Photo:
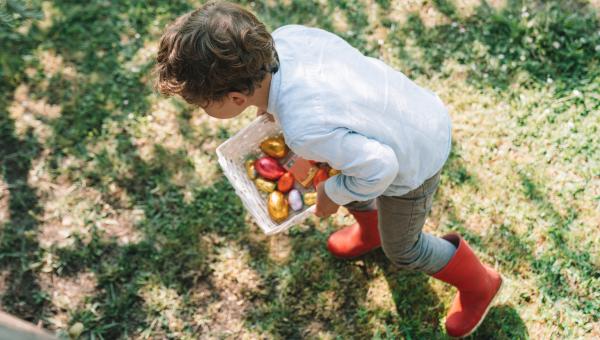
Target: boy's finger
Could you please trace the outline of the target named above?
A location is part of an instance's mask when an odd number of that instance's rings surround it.
[[[274,118],[272,114],[271,114],[266,111],[261,112],[257,111],[257,117],[262,115],[266,115],[268,120],[272,122],[274,122]]]

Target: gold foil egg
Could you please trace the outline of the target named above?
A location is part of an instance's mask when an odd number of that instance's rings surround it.
[[[315,192],[309,192],[304,194],[304,200],[303,198],[304,204],[305,204],[309,206],[315,204],[317,200],[317,193]]]
[[[274,191],[269,194],[268,201],[268,210],[269,214],[274,221],[279,223],[285,220],[288,216],[289,212],[288,203],[285,198],[284,194],[278,191]]]
[[[287,155],[288,149],[282,136],[276,136],[274,137],[270,137],[262,141],[260,145],[261,150],[266,154],[272,157],[277,158],[282,158]]]
[[[273,192],[275,189],[276,185],[275,183],[261,178],[256,178],[255,183],[258,189],[264,192],[269,193]]]

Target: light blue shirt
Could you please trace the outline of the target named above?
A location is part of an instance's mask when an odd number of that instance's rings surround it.
[[[451,145],[451,122],[447,109],[436,94],[417,85],[403,74],[377,59],[365,56],[340,37],[325,30],[299,25],[286,25],[275,30],[272,34],[280,61],[279,70],[273,74],[269,91],[268,109],[282,129],[285,140],[292,151],[304,158],[328,163],[343,173],[328,179],[325,183],[325,192],[336,204],[343,205],[353,201],[365,201],[381,195],[400,196],[416,188],[442,168],[449,154]]]

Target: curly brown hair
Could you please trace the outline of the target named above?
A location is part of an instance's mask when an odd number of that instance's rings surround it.
[[[196,9],[177,18],[165,31],[161,38],[154,71],[158,76],[154,87],[164,95],[180,95],[186,102],[204,107],[213,102],[220,102],[229,92],[236,91],[251,95],[267,74],[277,72],[279,63],[273,40],[266,28],[252,13],[239,5],[223,1],[211,1]]]

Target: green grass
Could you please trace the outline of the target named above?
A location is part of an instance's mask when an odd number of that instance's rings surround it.
[[[165,24],[199,4],[193,1],[152,1],[148,3],[93,1],[84,5],[73,1],[0,1],[0,137],[0,305],[2,309],[68,337],[70,326],[83,324],[82,338],[205,338],[445,339],[443,319],[455,290],[423,274],[397,270],[379,250],[353,261],[338,261],[325,250],[327,235],[351,219],[342,212],[326,220],[312,218],[282,234],[266,238],[252,221],[216,163],[215,148],[252,119],[253,111],[234,121],[218,121],[186,106],[180,99],[165,99],[152,92],[150,72],[157,41]],[[450,109],[453,122],[453,150],[443,172],[426,230],[438,235],[458,230],[485,262],[497,267],[506,279],[506,289],[472,339],[600,338],[600,174],[599,9],[583,1],[357,1],[276,1],[243,2],[272,30],[283,24],[299,23],[333,30],[367,55],[378,57],[439,94]]]

